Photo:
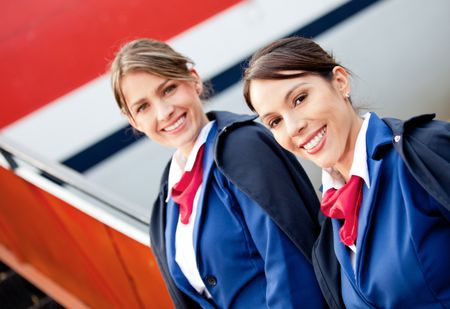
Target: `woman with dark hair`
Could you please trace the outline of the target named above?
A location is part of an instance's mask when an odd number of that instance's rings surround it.
[[[272,132],[279,144],[299,157],[312,161],[322,169],[322,196],[321,210],[328,218],[323,222],[322,230],[313,252],[313,261],[319,284],[330,306],[335,307],[342,306],[341,300],[349,308],[450,308],[450,172],[450,123],[433,120],[434,115],[419,116],[404,122],[396,119],[381,119],[372,112],[361,117],[354,108],[350,98],[351,88],[348,71],[312,40],[300,37],[292,37],[279,40],[256,52],[244,73],[244,96],[249,107],[259,115],[262,121]]]
[[[152,210],[150,229],[152,248],[169,291],[177,308],[321,308],[325,304],[313,272],[310,253],[319,230],[317,219],[319,203],[311,184],[295,157],[280,147],[266,129],[252,120],[256,117],[222,112],[204,113],[201,98],[205,88],[190,59],[178,53],[165,43],[148,39],[140,39],[126,44],[119,50],[111,67],[112,88],[119,107],[135,129],[146,134],[153,142],[177,149],[162,176],[160,192]]]

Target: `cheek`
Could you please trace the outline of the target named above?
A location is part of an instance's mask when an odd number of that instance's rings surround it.
[[[145,115],[141,115],[141,116],[137,118],[135,123],[136,125],[134,128],[140,132],[145,134],[148,135],[155,135],[154,131],[156,131],[156,124],[154,120],[147,114]]]
[[[290,138],[288,138],[287,134],[286,134],[283,132],[275,132],[274,135],[275,139],[277,142],[279,144],[285,149],[292,152],[294,149],[293,150],[293,145]]]

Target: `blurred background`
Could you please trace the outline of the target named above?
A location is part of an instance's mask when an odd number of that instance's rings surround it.
[[[164,149],[132,131],[117,108],[109,85],[108,66],[118,48],[127,41],[141,37],[149,37],[166,41],[193,60],[200,75],[212,84],[216,94],[207,103],[207,109],[250,113],[243,101],[241,77],[246,60],[257,49],[278,38],[293,35],[301,35],[314,38],[340,62],[353,72],[353,103],[384,116],[407,118],[420,113],[436,113],[439,119],[450,120],[450,18],[450,2],[446,0],[421,1],[417,0],[363,1],[323,0],[310,1],[288,0],[277,1],[263,0],[191,0],[141,1],[97,0],[35,1],[19,0],[4,3],[0,21],[0,49],[2,108],[0,114],[0,260],[33,282],[65,306],[163,308],[172,307],[148,247],[147,223],[163,169],[174,150]],[[320,170],[309,163],[302,162],[315,187],[320,187]]]

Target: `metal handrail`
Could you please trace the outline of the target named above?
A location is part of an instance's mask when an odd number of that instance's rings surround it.
[[[56,183],[67,185],[90,197],[112,209],[135,221],[148,226],[147,218],[141,215],[133,214],[132,208],[136,209],[133,204],[118,197],[100,187],[87,179],[77,172],[61,164],[53,162],[44,158],[31,150],[23,146],[16,143],[2,134],[0,134],[0,152],[3,156],[8,164],[10,170],[14,171],[21,166],[17,160],[18,159],[35,168],[49,179]]]

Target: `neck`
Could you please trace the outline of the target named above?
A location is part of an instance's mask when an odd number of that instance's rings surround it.
[[[186,161],[191,152],[199,136],[202,129],[208,124],[209,120],[206,115],[205,113],[201,120],[197,134],[190,143],[186,147],[180,148],[179,149],[179,150]]]
[[[351,126],[349,135],[344,153],[342,157],[335,166],[335,168],[342,176],[346,182],[350,179],[350,170],[353,163],[354,154],[356,142],[359,133],[363,122],[363,120],[360,116],[355,113],[355,117],[353,118]]]

